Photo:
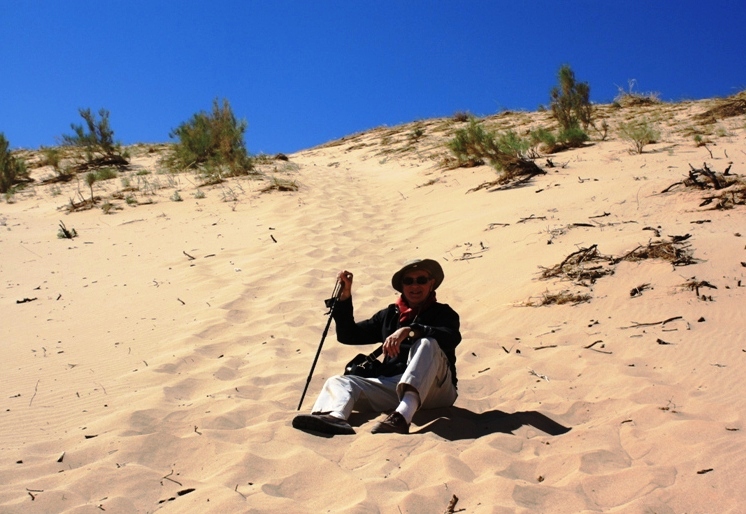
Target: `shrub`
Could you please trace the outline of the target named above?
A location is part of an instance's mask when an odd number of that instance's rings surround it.
[[[471,114],[466,111],[458,111],[452,115],[452,120],[455,122],[463,123],[468,121],[472,118]]]
[[[579,126],[575,125],[565,129],[560,128],[559,133],[556,134],[545,128],[541,127],[530,132],[529,137],[531,145],[539,147],[539,150],[546,153],[554,153],[562,150],[581,146],[590,137]]]
[[[109,165],[124,166],[128,165],[128,155],[122,148],[119,142],[114,141],[114,133],[109,124],[109,111],[102,108],[99,112],[100,119],[89,109],[79,109],[79,113],[85,122],[85,126],[81,125],[71,124],[74,134],[61,136],[63,145],[80,148],[84,152],[85,162],[77,166],[78,170],[83,170],[93,167]]]
[[[88,172],[85,176],[85,181],[88,186],[89,186],[91,194],[91,202],[95,204],[95,200],[93,190],[93,185],[98,179],[96,173],[91,171],[92,172]]]
[[[615,98],[613,103],[616,107],[620,108],[656,104],[661,103],[659,97],[659,93],[653,92],[642,93],[633,91],[636,84],[636,80],[631,78],[628,82],[628,90],[626,91],[621,87],[618,86],[618,94]]]
[[[494,134],[485,130],[483,126],[475,118],[471,118],[467,127],[457,130],[452,140],[448,142],[448,147],[455,156],[458,161],[460,167],[469,167],[484,164],[484,159],[487,158],[491,160],[498,151]]]
[[[558,141],[565,147],[570,148],[579,147],[590,138],[587,133],[576,124],[572,126],[562,129],[557,136]]]
[[[28,177],[28,172],[24,161],[13,156],[9,149],[9,143],[2,132],[0,134],[0,193],[10,193],[14,185],[20,180]]]
[[[502,152],[509,154],[515,157],[521,157],[528,151],[531,145],[529,140],[521,137],[513,130],[508,130],[508,131],[497,134],[496,142],[499,150]]]
[[[530,132],[529,136],[532,146],[541,146],[540,150],[549,153],[553,153],[558,148],[558,142],[556,137],[553,132],[543,127],[541,127]]]
[[[508,132],[498,135],[486,130],[476,119],[472,118],[468,126],[455,132],[455,137],[448,143],[448,147],[455,156],[460,166],[471,166],[484,163],[485,158],[501,174],[496,183],[505,183],[543,173],[531,160],[525,158],[522,154],[529,146],[528,141],[521,139],[517,134]]]
[[[223,100],[222,106],[215,98],[212,113],[199,112],[170,133],[170,137],[178,140],[164,163],[173,170],[212,168],[210,175],[217,173],[221,180],[223,175],[232,176],[247,174],[254,168],[246,149],[244,135],[247,125],[246,121],[237,120],[227,100]]]
[[[109,180],[117,177],[117,171],[113,168],[109,167],[105,167],[100,169],[95,172],[96,180],[99,181]]]
[[[558,74],[559,85],[552,88],[550,92],[550,105],[553,115],[558,122],[562,130],[567,130],[575,126],[581,125],[585,130],[592,122],[592,106],[589,99],[590,87],[587,82],[576,83],[574,72],[568,65],[561,65]]]
[[[654,127],[650,123],[646,118],[639,120],[634,120],[627,123],[623,122],[619,124],[618,131],[621,138],[632,143],[636,153],[641,154],[645,145],[656,142],[660,137],[660,132]]]
[[[63,156],[64,158],[63,151],[58,147],[46,147],[42,146],[40,150],[42,157],[40,164],[42,166],[47,165],[51,166],[59,175],[61,168],[61,163]]]

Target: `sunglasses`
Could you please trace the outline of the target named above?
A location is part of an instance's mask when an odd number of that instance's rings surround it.
[[[412,285],[415,283],[419,285],[424,285],[428,283],[431,279],[431,278],[424,276],[419,276],[415,278],[413,277],[404,277],[402,280],[403,285],[408,285],[406,286]]]

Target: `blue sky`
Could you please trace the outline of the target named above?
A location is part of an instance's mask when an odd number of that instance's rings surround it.
[[[377,1],[101,0],[0,0],[0,45],[3,67],[0,83],[0,128],[14,149],[54,145],[61,134],[71,133],[70,123],[81,123],[78,108],[108,109],[115,138],[124,143],[169,141],[169,132],[197,112],[210,109],[214,98],[229,99],[235,114],[248,122],[246,141],[250,153],[290,153],[374,127],[450,115],[461,110],[484,116],[504,110],[533,110],[546,103],[561,63],[570,64],[578,80],[590,82],[592,102],[607,103],[633,78],[638,92],[656,91],[666,101],[731,95],[746,88],[746,1],[539,0],[491,1]]]

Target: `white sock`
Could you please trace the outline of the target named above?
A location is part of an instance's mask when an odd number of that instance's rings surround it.
[[[410,424],[414,415],[418,409],[420,404],[420,401],[418,393],[414,391],[407,391],[403,396],[398,407],[396,408],[396,412],[400,413],[404,418],[408,424]]]

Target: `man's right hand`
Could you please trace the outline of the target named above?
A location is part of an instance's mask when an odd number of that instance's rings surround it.
[[[339,300],[344,301],[348,300],[351,296],[351,291],[353,278],[353,274],[347,270],[339,271],[337,278],[341,284],[342,288],[340,293]]]

